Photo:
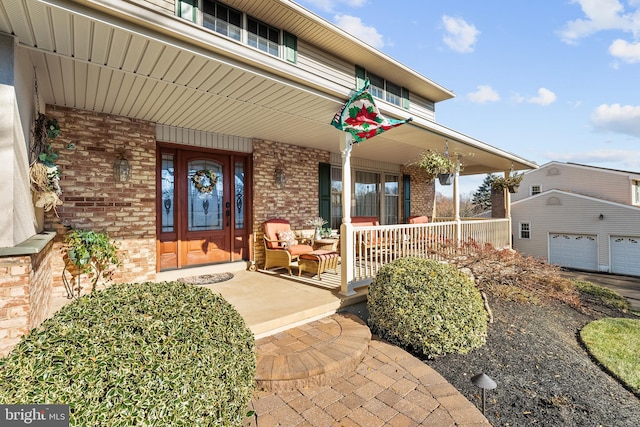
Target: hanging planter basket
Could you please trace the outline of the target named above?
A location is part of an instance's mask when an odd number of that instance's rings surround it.
[[[453,181],[453,178],[454,174],[448,173],[443,173],[445,174],[440,174],[438,175],[439,183],[442,185],[451,185]]]
[[[506,188],[508,188],[509,193],[517,193],[519,188],[519,185],[510,185]]]

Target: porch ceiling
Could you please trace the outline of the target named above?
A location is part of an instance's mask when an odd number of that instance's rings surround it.
[[[131,21],[125,21],[65,0],[47,0],[52,6],[36,0],[0,0],[0,31],[15,36],[19,46],[27,51],[36,71],[40,96],[47,104],[120,115],[172,126],[273,141],[338,152],[341,133],[328,123],[347,98],[349,88],[322,87],[323,80],[311,81],[300,78],[288,79],[278,74],[277,67],[256,67],[222,54],[219,50],[163,32],[151,30]],[[517,170],[535,168],[535,164],[430,121],[416,119],[411,123],[387,132],[354,148],[353,157],[403,164],[414,162],[425,149],[443,150],[446,140],[450,151],[464,156],[465,174],[508,170],[512,165]],[[268,63],[274,59],[254,51],[254,61]],[[392,108],[381,104],[383,114],[399,117]]]

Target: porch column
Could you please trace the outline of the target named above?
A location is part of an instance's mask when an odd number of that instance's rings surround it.
[[[505,189],[503,191],[505,195],[504,197],[505,211],[505,216],[508,220],[509,238],[509,249],[513,248],[513,236],[511,218],[511,213],[510,192]],[[511,175],[511,170],[507,170],[509,171],[504,171],[504,177],[507,178]]]
[[[343,132],[341,137],[340,148],[342,156],[342,222],[340,230],[341,279],[341,288],[340,293],[347,296],[356,294],[349,286],[353,281],[353,267],[354,263],[353,240],[353,226],[351,223],[351,169],[350,158],[353,145],[352,135],[347,132]]]
[[[456,237],[457,245],[460,245],[462,241],[461,221],[460,214],[460,205],[459,182],[460,165],[460,161],[458,158],[456,161],[456,170],[454,175],[453,190],[454,212],[454,220],[456,223]]]

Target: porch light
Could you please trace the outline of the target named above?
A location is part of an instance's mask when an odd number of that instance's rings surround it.
[[[130,165],[124,153],[121,153],[119,157],[116,160],[114,166],[114,176],[116,181],[125,182],[129,180],[130,174]]]
[[[285,185],[287,180],[286,174],[283,167],[279,165],[275,168],[274,175],[274,181],[277,187],[280,189],[284,188]]]
[[[476,386],[482,389],[482,413],[485,414],[486,390],[494,390],[497,386],[496,382],[487,375],[483,373],[471,377],[471,382]]]

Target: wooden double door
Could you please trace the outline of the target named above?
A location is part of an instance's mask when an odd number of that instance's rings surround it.
[[[157,247],[158,271],[201,265],[238,261],[249,258],[250,194],[250,154],[189,150],[181,147],[158,145],[157,188]]]

